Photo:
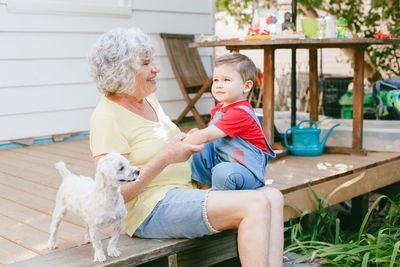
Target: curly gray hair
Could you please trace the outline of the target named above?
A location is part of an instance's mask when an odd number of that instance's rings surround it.
[[[155,51],[150,41],[150,38],[139,29],[133,28],[128,29],[116,28],[101,35],[93,46],[88,56],[89,72],[99,91],[105,95],[131,93],[135,82],[135,75],[134,70],[138,70],[141,66],[142,59],[150,59]]]

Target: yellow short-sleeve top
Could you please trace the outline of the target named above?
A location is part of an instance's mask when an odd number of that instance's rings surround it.
[[[157,114],[158,118],[158,122],[154,122],[146,119],[130,111],[124,107],[114,102],[103,96],[100,100],[92,115],[90,129],[90,146],[93,156],[99,155],[112,152],[117,152],[121,154],[128,154],[128,158],[132,164],[139,168],[144,165],[150,160],[175,136],[180,132],[179,128],[175,125],[163,111],[155,95],[155,93],[146,98]],[[191,160],[167,166],[160,174],[153,179],[143,192],[126,204],[128,213],[125,222],[125,231],[131,236],[150,213],[156,205],[165,195],[171,188],[181,187],[192,188],[191,179]]]

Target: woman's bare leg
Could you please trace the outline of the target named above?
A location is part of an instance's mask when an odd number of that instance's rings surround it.
[[[265,197],[265,192],[252,190],[243,190],[241,191],[210,191],[207,203],[207,213],[210,224],[217,230],[222,230],[238,228],[238,243],[239,255],[242,266],[261,267],[269,266],[274,267],[280,265],[268,264],[270,260],[269,254],[270,248],[270,243],[274,243],[274,241],[270,242],[269,238],[271,225],[271,211],[269,198]]]
[[[283,228],[283,215],[284,199],[282,193],[277,189],[270,187],[262,187],[256,190],[263,192],[269,200],[270,204],[271,214],[270,232],[269,255],[269,260],[270,266],[282,266],[284,241]]]

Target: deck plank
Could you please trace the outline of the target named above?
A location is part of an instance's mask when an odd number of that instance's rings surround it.
[[[40,151],[53,154],[57,159],[57,156],[65,156],[76,159],[81,160],[84,162],[89,161],[93,161],[90,152],[89,146],[87,140],[80,140],[78,141],[70,141],[63,143],[56,143],[52,144],[40,145],[25,147],[15,150],[28,151]],[[81,142],[78,144],[73,144],[76,142]]]
[[[43,197],[36,196],[14,188],[5,186],[0,183],[0,197],[18,204],[36,211],[36,212],[45,214],[51,216],[55,206],[55,200],[50,201]],[[85,224],[83,220],[78,216],[71,212],[67,212],[63,220],[70,223],[85,229]],[[107,237],[111,236],[112,230],[110,227],[102,230],[103,237]]]
[[[4,154],[0,154],[0,175],[3,173],[10,176],[15,176],[29,181],[56,189],[57,190],[63,179],[53,165],[60,159],[56,158],[51,159],[36,157],[33,155],[27,155],[23,153],[16,153],[10,150],[10,153]],[[87,162],[86,167],[81,163],[77,164],[76,161],[66,160],[67,167],[75,174],[93,177],[94,173],[93,165],[91,162]]]
[[[346,175],[340,176],[334,179],[328,180],[323,183],[319,183],[311,185],[316,194],[321,197],[326,197],[334,191],[337,192],[329,197],[329,205],[333,205],[338,203],[395,183],[400,181],[400,169],[397,167],[400,166],[400,158],[374,167],[365,169]],[[294,191],[290,190],[284,194],[285,202],[286,205],[284,209],[284,220],[286,221],[291,218],[298,217],[302,211],[309,210],[318,210],[318,205],[312,193],[305,183],[305,186],[301,187]],[[339,190],[335,190],[338,188],[342,188]]]
[[[80,151],[87,155],[91,155],[89,143],[89,139],[82,139],[80,140],[75,140],[62,142],[58,142],[50,144],[46,144],[39,146],[34,146],[37,147],[42,147],[51,146],[52,148],[53,149],[58,150],[56,149],[61,149],[61,151],[68,151],[75,152]]]
[[[48,233],[43,232],[28,225],[11,219],[5,216],[0,215],[0,236],[4,237],[7,236],[7,239],[40,255],[43,255],[49,252],[47,246],[47,242],[49,237]],[[63,249],[76,246],[76,244],[59,239],[57,244],[58,244],[59,249]]]
[[[73,164],[85,169],[88,169],[88,162],[91,163],[94,161],[90,158],[85,160],[70,156],[66,155],[62,155],[51,153],[50,152],[46,150],[24,149],[13,150],[16,154],[30,155],[28,156],[39,158],[39,159],[49,161],[54,163],[60,160],[64,161],[67,165],[69,164]],[[90,171],[94,174],[94,167],[92,167]]]
[[[19,261],[30,259],[39,255],[39,254],[36,253],[23,247],[18,245],[13,242],[6,239],[2,237],[0,237],[0,263],[1,265],[10,264],[14,262]]]
[[[45,162],[43,165],[21,164],[19,160],[17,162],[16,160],[4,157],[0,157],[0,175],[5,174],[11,176],[15,176],[41,185],[48,186],[52,188],[57,189],[61,182],[61,178],[57,172],[56,168],[50,168],[45,166]]]
[[[46,185],[39,184],[19,177],[13,176],[6,174],[0,174],[0,184],[14,188],[14,189],[18,189],[27,193],[31,194],[48,199],[50,201],[54,201],[55,197],[56,197],[57,189],[50,187]]]
[[[0,158],[6,162],[13,162],[24,166],[25,168],[28,167],[32,169],[40,169],[41,173],[46,176],[53,175],[58,178],[61,178],[58,173],[54,166],[55,163],[60,160],[59,157],[54,156],[52,159],[41,158],[34,155],[30,155],[25,153],[21,153],[15,152],[12,150],[8,152],[6,158]],[[77,173],[81,175],[92,176],[93,178],[94,171],[93,167],[89,168],[81,163],[84,163],[81,161],[68,159],[66,163],[71,171]],[[37,168],[38,165],[42,168]]]
[[[49,234],[49,227],[51,220],[51,216],[43,213],[41,213],[26,207],[10,201],[0,198],[0,215],[6,216],[16,221],[29,225],[34,228],[46,233]],[[83,244],[83,237],[85,233],[85,229],[83,227],[72,224],[62,220],[57,237],[63,240],[69,242],[79,245]]]
[[[93,263],[92,259],[93,255],[93,249],[88,245],[60,251],[59,253],[51,253],[41,257],[37,257],[31,260],[11,265],[13,267],[27,267],[34,266],[53,267],[55,262],[68,262],[72,266],[76,267],[95,266],[133,266],[159,258],[162,256],[166,256],[184,251],[183,253],[178,255],[179,264],[183,262],[182,266],[209,266],[211,258],[217,258],[226,257],[226,259],[237,256],[236,245],[236,230],[229,230],[218,234],[204,237],[201,239],[151,239],[131,238],[126,235],[121,236],[118,246],[122,254],[117,258],[107,257],[107,261],[103,263]],[[103,247],[106,247],[108,240],[103,240]],[[198,255],[198,259],[194,263],[193,255]],[[214,247],[209,246],[210,242],[214,242]],[[187,255],[192,253],[192,256]]]
[[[5,199],[26,207],[41,213],[47,214],[47,215],[51,216],[55,206],[55,201],[49,201],[45,199],[47,198],[40,197],[9,187],[0,184],[0,196]],[[82,219],[76,215],[72,213],[67,212],[66,217],[65,215],[64,220],[76,225],[83,227],[84,223]]]
[[[400,158],[400,153],[370,152],[368,156],[335,154],[324,154],[318,157],[302,157],[288,156],[277,161],[272,162],[268,165],[266,170],[268,179],[270,180],[271,185],[281,190],[285,193],[303,188],[310,184],[316,184],[345,175],[349,175],[365,168],[369,168]]]

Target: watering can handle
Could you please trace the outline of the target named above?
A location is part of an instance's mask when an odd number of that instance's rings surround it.
[[[287,141],[287,135],[288,131],[289,131],[293,128],[288,128],[290,129],[287,129],[284,135],[284,141],[287,148],[291,148],[293,147],[289,145]]]
[[[297,126],[298,127],[300,127],[301,124],[307,122],[314,124],[314,125],[317,130],[318,127],[316,123],[317,122],[315,122],[311,120],[304,120],[300,122]]]

